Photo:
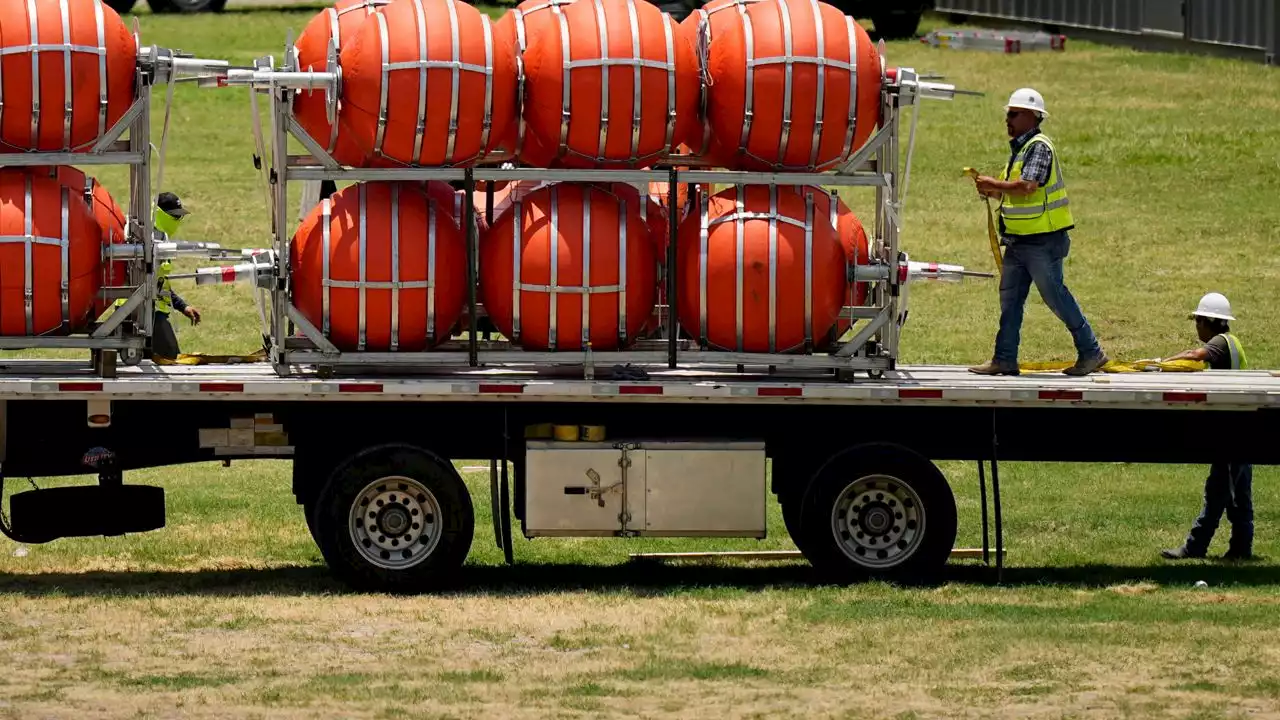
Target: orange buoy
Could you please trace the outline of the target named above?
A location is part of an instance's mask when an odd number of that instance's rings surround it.
[[[135,97],[136,42],[123,21],[103,0],[8,0],[0,12],[0,95],[3,99],[0,141],[12,150],[87,151],[127,112]]]
[[[369,18],[357,34],[354,41],[343,48],[340,59],[343,75],[342,103],[339,116],[362,149],[374,158],[403,164],[429,166],[467,166],[497,149],[516,118],[516,78],[513,49],[508,43],[496,42],[490,19],[474,7],[456,0],[397,0]]]
[[[110,245],[125,243],[127,239],[126,215],[123,209],[114,199],[103,185],[77,168],[69,166],[59,166],[55,168],[47,167],[32,168],[32,172],[44,176],[55,177],[60,184],[71,190],[73,197],[87,203],[96,224],[100,245],[104,249]],[[127,285],[129,281],[128,272],[129,262],[125,260],[104,261],[102,265],[102,287],[114,287]],[[95,296],[94,315],[100,316],[110,304],[99,296]]]
[[[467,284],[465,243],[448,210],[429,198],[421,183],[360,183],[343,189],[313,209],[294,236],[291,248],[293,300],[299,311],[342,351],[419,351],[444,341],[463,310]]]
[[[825,216],[834,229],[844,251],[847,274],[855,265],[865,265],[869,263],[869,239],[862,224],[854,212],[841,200],[836,192],[814,187],[806,187],[805,191],[813,196],[817,216]],[[859,282],[849,284],[842,300],[842,306],[858,306],[866,303],[867,284]],[[828,341],[838,339],[852,327],[852,318],[841,317]],[[818,341],[816,346],[824,348],[829,342]]]
[[[561,183],[542,188],[517,199],[482,237],[480,251],[480,291],[487,313],[502,333],[527,350],[579,350],[589,340],[594,350],[613,350],[627,346],[652,315],[656,270],[653,245],[635,199],[617,193],[607,186]]]
[[[740,19],[729,14],[745,13],[747,7],[752,4],[772,0],[711,0],[689,14],[680,24],[680,30],[694,49],[699,61],[699,70],[703,84],[699,98],[699,113],[701,121],[698,134],[690,138],[690,146],[698,157],[706,157],[711,149],[711,127],[707,115],[707,94],[705,84],[709,77],[708,69],[705,65],[712,39],[729,31],[724,29],[725,22],[740,31]]]
[[[739,352],[792,352],[815,348],[836,323],[847,286],[844,250],[831,224],[822,221],[814,194],[783,186],[737,186],[703,200],[699,211],[681,224],[678,249],[677,312],[682,326],[705,346]]]
[[[340,0],[334,6],[319,13],[305,27],[296,44],[298,66],[301,71],[326,71],[330,41],[340,53],[346,43],[351,42],[368,17],[393,0]],[[343,165],[361,166],[367,163],[367,157],[340,122],[330,124],[327,114],[325,92],[301,89],[295,97],[293,103],[294,115],[305,131]]]
[[[0,170],[0,336],[27,336],[68,333],[82,330],[89,323],[101,280],[101,248],[98,228],[88,207],[72,190],[51,177],[15,169]]]
[[[710,26],[699,34],[707,43],[704,66],[708,153],[715,162],[728,167],[755,170],[823,171],[837,167],[866,143],[880,120],[882,75],[879,55],[863,28],[832,6],[813,0],[765,0],[757,2],[727,2],[698,18]]]
[[[644,0],[588,0],[554,6],[548,11],[525,17],[528,45],[522,56],[525,87],[523,115],[529,133],[563,165],[578,167],[644,167],[672,153],[697,126],[698,75],[692,48],[668,15]],[[522,152],[522,160],[528,161],[528,152]]]
[[[525,89],[524,57],[530,32],[546,26],[550,32],[559,32],[559,27],[551,9],[571,4],[577,0],[524,0],[501,17],[494,25],[496,41],[509,43],[514,47],[518,97],[523,98]],[[538,167],[557,167],[554,148],[545,147],[529,133],[523,113],[517,112],[517,116],[501,146],[504,150],[519,158],[524,165]]]

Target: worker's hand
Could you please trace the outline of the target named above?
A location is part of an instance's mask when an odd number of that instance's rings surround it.
[[[975,179],[976,186],[980,195],[987,197],[995,197],[1000,195],[1000,191],[993,184],[997,181],[993,178],[988,176],[980,176]]]
[[[184,311],[183,314],[191,320],[192,325],[198,325],[201,321],[201,315],[198,309],[189,305]]]

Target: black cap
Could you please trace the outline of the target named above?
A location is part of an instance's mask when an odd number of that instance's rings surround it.
[[[180,200],[177,195],[171,192],[164,192],[159,194],[157,201],[157,207],[169,215],[176,218],[180,218],[190,214],[188,210],[184,208]]]

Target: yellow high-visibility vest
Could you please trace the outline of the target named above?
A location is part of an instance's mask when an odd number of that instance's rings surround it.
[[[1014,178],[1021,178],[1022,169],[1028,149],[1035,143],[1045,143],[1053,153],[1047,182],[1029,195],[1022,196],[1004,195],[1000,207],[1006,234],[1018,236],[1048,233],[1072,228],[1074,224],[1059,157],[1050,139],[1042,133],[1030,139],[1019,151],[1002,176],[1002,180],[1008,181]]]
[[[1230,333],[1222,333],[1222,335],[1227,342],[1229,350],[1232,370],[1243,370],[1248,368],[1248,361],[1242,345],[1236,337]]]

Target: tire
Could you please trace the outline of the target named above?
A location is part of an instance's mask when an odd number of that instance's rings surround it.
[[[122,15],[131,11],[136,4],[136,0],[106,0],[105,4],[117,13]]]
[[[957,517],[954,496],[944,476],[930,461],[903,447],[877,444],[855,448],[834,458],[817,474],[802,507],[801,521],[805,555],[821,573],[839,582],[879,579],[905,583],[932,582],[945,565],[956,539]]]
[[[317,499],[313,521],[320,551],[336,577],[358,590],[400,593],[439,589],[454,581],[469,552],[474,534],[474,510],[467,487],[450,463],[429,452],[409,445],[382,445],[365,450],[341,464]]]
[[[911,39],[916,36],[923,13],[918,11],[888,11],[873,15],[872,19],[875,30],[880,37],[890,40]]]
[[[227,0],[147,0],[153,13],[187,13],[210,12],[222,12],[225,8]]]

